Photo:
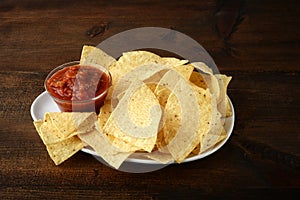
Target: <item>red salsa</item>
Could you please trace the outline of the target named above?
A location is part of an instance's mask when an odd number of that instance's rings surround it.
[[[54,73],[46,82],[46,87],[48,91],[54,98],[61,110],[69,112],[74,111],[94,111],[99,112],[100,107],[103,103],[106,96],[107,91],[110,86],[111,82],[109,74],[103,71],[99,68],[90,66],[72,65],[64,68]]]

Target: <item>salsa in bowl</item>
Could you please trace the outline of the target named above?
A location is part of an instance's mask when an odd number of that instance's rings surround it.
[[[46,90],[54,100],[62,112],[83,112],[94,111],[98,114],[100,108],[103,104],[109,89],[112,81],[111,76],[109,72],[105,67],[98,65],[94,64],[90,65],[80,65],[79,61],[75,61],[60,65],[51,71],[46,78],[44,85]]]

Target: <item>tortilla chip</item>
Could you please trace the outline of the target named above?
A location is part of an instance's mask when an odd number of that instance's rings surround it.
[[[226,113],[226,117],[231,117],[233,114],[231,106],[230,105],[229,98],[226,94],[226,105],[227,109]]]
[[[136,80],[131,85],[127,90],[124,96],[121,100],[117,107],[112,114],[114,119],[121,129],[123,131],[134,137],[145,138],[154,136],[157,132],[157,128],[160,121],[161,115],[161,109],[159,103],[150,89],[142,81]]]
[[[215,106],[213,107],[212,108],[212,112],[210,124],[210,129],[208,133],[203,135],[202,134],[201,142],[201,146],[200,153],[207,151],[209,149],[215,145],[218,141],[222,132],[223,124],[222,125],[221,115],[217,110]],[[213,98],[213,105],[215,101]]]
[[[189,80],[194,84],[199,87],[205,89],[207,89],[207,85],[203,76],[204,76],[204,75],[198,72],[194,71],[193,71],[191,75]]]
[[[43,122],[42,120],[41,120],[34,122],[34,124],[39,135],[46,147],[49,155],[56,165],[60,164],[69,158],[84,147],[83,141],[79,140],[77,136],[74,136],[66,138],[62,138],[60,132],[57,128],[57,127],[53,125],[52,121],[49,119],[49,115],[46,114]]]
[[[110,101],[106,101],[102,107],[101,106],[100,112],[98,116],[98,122],[100,126],[101,130],[103,130],[112,112],[113,111],[112,106]],[[107,138],[111,143],[113,145],[117,147],[120,146],[124,147],[121,149],[124,151],[133,151],[136,149],[138,149],[139,148],[135,146],[124,141],[124,140],[114,137],[115,136],[107,133],[107,132],[103,133],[105,134]]]
[[[200,143],[199,143],[192,152],[192,154],[197,155],[200,153]]]
[[[102,66],[106,68],[109,68],[116,60],[97,47],[84,45],[82,49],[82,51],[80,61],[80,65],[97,64]]]
[[[193,90],[186,80],[180,76],[175,82],[173,78],[179,73],[171,70],[165,74],[162,80],[168,88],[175,88],[171,91],[173,92],[169,97],[165,108],[166,114],[166,120],[164,128],[164,138],[168,149],[171,154],[175,160],[179,163],[183,161],[197,145],[200,141],[198,136],[199,122],[200,112],[196,97]],[[175,126],[178,127],[178,130],[174,129]],[[186,126],[181,126],[182,123]]]
[[[58,143],[64,140],[66,139],[62,138],[60,133],[56,128],[51,122],[51,121],[44,122],[41,120],[34,122],[34,124],[39,135],[45,145],[51,144]]]
[[[160,64],[166,65],[170,67],[175,67],[184,65],[188,63],[190,61],[186,60],[182,60],[172,57],[162,57],[162,60]]]
[[[101,129],[103,129],[112,112],[112,108],[111,101],[105,101],[103,106],[100,109],[100,111],[98,115],[98,121],[100,125]]]
[[[170,95],[176,86],[178,80],[183,79],[185,79],[184,78],[181,74],[174,70],[168,70],[170,71],[166,72],[157,85],[156,89],[155,89],[154,93],[159,102],[162,107],[166,107],[165,106]]]
[[[196,68],[194,69],[199,70],[207,74],[202,74],[202,76],[204,79],[204,81],[207,86],[212,94],[218,99],[220,94],[220,90],[219,83],[217,79],[214,75],[212,69],[209,68],[205,63],[201,62],[198,62],[194,63],[190,63]]]
[[[162,58],[159,56],[151,52],[147,51],[133,51],[124,53],[123,54],[119,59],[118,62],[123,64],[122,65],[122,66],[126,66],[128,68],[124,71],[130,72],[129,71],[139,66],[144,65],[150,64],[157,63],[157,64],[162,63]]]
[[[189,64],[187,65],[181,65],[172,67],[172,69],[176,71],[180,74],[187,80],[189,80],[194,69],[193,65]]]
[[[225,139],[226,139],[227,135],[227,133],[225,129],[223,128],[225,127],[223,127],[220,135],[218,139],[218,142],[217,140],[215,147],[217,145]]]
[[[127,52],[122,55],[116,63],[109,67],[109,70],[111,74],[112,78],[112,85],[110,90],[107,95],[106,99],[110,99],[112,96],[112,90],[113,92],[115,86],[118,82],[122,76],[123,76],[137,67],[141,66],[142,65],[154,64],[161,63],[161,57],[153,53],[146,51],[130,51],[132,52]]]
[[[161,116],[161,109],[157,100],[154,95],[151,91],[143,82],[136,80],[130,86],[127,90],[125,94],[117,106],[113,111],[104,127],[104,133],[111,135],[115,138],[124,141],[121,145],[117,143],[119,141],[112,141],[114,145],[121,149],[125,151],[129,151],[144,150],[150,152],[153,148],[155,144],[157,134]]]
[[[174,159],[170,153],[163,153],[158,151],[154,151],[150,153],[146,153],[142,155],[143,157],[148,158],[149,158],[158,162],[164,164],[170,163],[174,161]]]
[[[95,121],[97,120],[97,116],[96,113],[92,112],[50,112],[52,113],[47,112],[45,115],[45,118],[49,118],[52,122],[52,124],[56,127],[60,134],[61,138],[68,138],[78,134],[78,133],[83,132],[87,132],[91,130],[92,130],[94,122]]]
[[[203,138],[207,138],[207,133],[208,135],[210,130],[211,131],[212,124],[214,121],[214,112],[217,109],[212,106],[216,106],[216,102],[214,98],[210,92],[209,89],[204,90],[204,89],[192,84],[192,86],[196,94],[196,95],[200,109],[200,126],[198,130],[198,134],[200,143],[200,148],[199,153],[203,151],[200,150],[203,149]]]
[[[100,156],[110,165],[115,168],[118,169],[121,165],[133,152],[125,152],[113,145],[112,145],[111,141],[107,138],[105,134],[103,134],[103,130],[101,129],[100,125],[97,121],[95,124],[95,129],[88,133],[80,134],[78,135],[80,139],[91,146],[97,153]]]
[[[215,77],[217,78],[219,85],[220,90],[220,94],[217,100],[218,105],[218,109],[222,116],[222,117],[226,117],[227,109],[228,111],[227,104],[227,89],[228,85],[232,78],[222,74],[216,74]]]
[[[215,146],[216,143],[218,143],[221,136],[223,126],[222,125],[221,115],[222,114],[218,113],[217,117],[220,117],[215,120],[216,121],[213,125],[213,126],[208,134],[203,138],[200,152],[204,152]]]
[[[116,84],[114,88],[112,99],[113,100],[112,104],[115,105],[114,100],[119,97],[120,100],[120,94],[121,94],[126,91],[130,84],[138,77],[139,80],[144,81],[148,79],[156,74],[160,73],[161,71],[165,71],[167,68],[161,65],[155,64],[147,64],[149,65],[144,65],[137,67],[133,70],[123,76]]]
[[[58,143],[55,143],[46,145],[47,149],[48,152],[51,158],[57,166],[63,162],[68,159],[73,155],[84,147],[84,145],[82,141],[76,136],[74,136]]]
[[[212,76],[213,72],[212,69],[208,67],[205,63],[201,62],[194,62],[190,64],[193,65],[196,69],[208,74],[211,74]]]

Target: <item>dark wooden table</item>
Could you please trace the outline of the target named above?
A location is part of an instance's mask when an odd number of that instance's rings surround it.
[[[0,199],[155,199],[168,198],[199,199],[207,197],[245,199],[259,198],[272,199],[276,197],[295,198],[300,195],[300,89],[300,6],[299,1],[240,1],[236,0],[222,1],[146,1],[121,0],[111,1],[84,1],[80,0],[68,1],[49,1],[29,0],[25,1],[1,0],[0,6]],[[29,110],[34,99],[44,90],[43,82],[48,72],[54,67],[67,61],[78,60],[83,44],[96,45],[107,38],[123,31],[146,26],[170,28],[186,34],[204,46],[214,59],[221,72],[233,76],[228,93],[234,104],[236,111],[236,120],[232,137],[219,151],[204,159],[180,165],[171,165],[161,170],[150,173],[140,174],[119,172],[103,165],[87,153],[79,152],[60,166],[55,166],[49,157],[43,144],[34,128]],[[93,32],[88,31],[94,27]]]

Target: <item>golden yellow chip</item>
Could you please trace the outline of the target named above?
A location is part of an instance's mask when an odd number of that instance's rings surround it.
[[[44,122],[41,120],[37,121],[35,121],[34,124],[39,135],[45,145],[57,143],[62,141],[66,139],[62,138],[60,133],[53,124],[49,121]]]
[[[161,60],[160,64],[169,66],[170,67],[175,67],[184,65],[188,63],[190,61],[186,60],[182,60],[172,57],[162,57],[162,62]]]
[[[208,74],[211,74],[212,76],[213,72],[212,69],[208,67],[205,63],[201,62],[194,62],[190,64],[193,65],[196,69]]]
[[[198,155],[200,152],[200,142],[191,153],[191,154]]]
[[[149,158],[163,164],[166,164],[174,161],[174,159],[170,153],[163,153],[158,151],[154,151],[150,153],[144,153],[142,156],[142,157]]]
[[[63,137],[63,135],[61,135],[61,131],[54,125],[52,119],[51,121],[49,113],[46,113],[44,117],[44,121],[41,120],[34,122],[34,124],[39,135],[46,147],[49,155],[56,165],[60,164],[69,158],[84,147],[84,145],[82,141],[74,134],[73,136]]]
[[[194,76],[199,78],[201,82],[198,82],[194,80],[193,82],[197,84],[198,88],[194,87],[196,91],[203,85],[202,82],[203,81],[209,90],[209,93],[206,94],[206,97],[210,97],[211,98],[210,103],[210,118],[208,123],[210,126],[208,130],[210,131],[205,131],[201,136],[200,151],[199,153],[206,151],[214,146],[218,141],[222,132],[223,124],[225,120],[226,119],[220,118],[222,117],[221,112],[220,114],[218,110],[218,106],[220,102],[224,104],[223,99],[223,91],[220,91],[220,88],[224,88],[223,85],[222,79],[220,80],[218,76],[212,74],[212,70],[207,67],[204,63],[192,63],[195,67],[195,68],[209,74],[201,74],[201,79],[198,75],[194,74]]]
[[[109,68],[116,60],[97,47],[84,45],[82,49],[81,55],[80,62],[81,65],[96,64],[100,65],[106,68]]]
[[[204,89],[207,89],[207,85],[203,76],[205,75],[195,71],[193,71],[190,77],[190,81],[197,86]]]
[[[171,70],[166,73],[161,82],[165,86],[169,88],[173,88],[172,93],[169,97],[165,108],[166,120],[163,130],[164,134],[164,138],[167,145],[167,148],[175,160],[179,163],[183,161],[197,145],[200,141],[200,138],[197,136],[200,123],[200,112],[196,96],[192,88],[184,78],[175,71]],[[174,80],[177,75],[179,79]],[[173,128],[178,126],[177,130]],[[184,126],[180,125],[184,123]]]
[[[168,99],[167,102],[165,109],[165,116],[166,120],[165,124],[163,128],[164,136],[164,140],[166,144],[169,144],[171,140],[175,137],[178,131],[181,126],[181,122],[182,118],[181,113],[181,107],[179,102],[178,99],[175,94],[171,94]]]
[[[106,123],[112,112],[112,108],[111,101],[105,101],[103,106],[100,109],[100,111],[98,115],[98,121],[100,125],[101,129],[103,129]]]
[[[207,87],[214,96],[218,99],[220,94],[220,90],[219,83],[217,79],[214,75],[212,69],[210,69],[205,63],[199,62],[195,62],[197,63],[190,63],[196,68],[194,69],[199,70],[207,74],[201,74]]]
[[[217,100],[218,105],[218,109],[222,116],[222,117],[226,117],[227,109],[228,111],[227,104],[227,89],[228,85],[232,78],[222,74],[216,74],[215,76],[217,79],[219,84],[220,92],[219,98]]]
[[[162,58],[159,56],[155,54],[148,51],[132,51],[130,52],[126,52],[119,58],[118,62],[122,64],[120,65],[123,66],[127,68],[128,69],[124,69],[123,74],[124,74],[135,68],[140,66],[154,63],[158,64],[162,63]]]
[[[226,117],[231,117],[233,113],[232,114],[232,109],[230,105],[229,98],[226,94],[226,105],[227,109],[226,113]]]
[[[168,70],[170,71],[166,72],[157,85],[156,89],[155,89],[154,93],[159,102],[162,107],[165,107],[167,100],[172,92],[175,88],[178,81],[178,80],[183,80],[185,79],[181,74],[174,70]]]
[[[203,142],[204,144],[205,139],[210,138],[207,136],[211,130],[212,125],[214,122],[214,112],[216,112],[216,101],[215,99],[210,92],[209,89],[203,90],[205,89],[195,86],[197,85],[192,85],[197,97],[198,103],[200,107],[200,126],[198,130],[198,136],[200,139],[200,153],[203,152],[204,146]]]
[[[119,141],[112,141],[114,145],[121,149],[125,151],[130,151],[143,150],[151,152],[155,144],[159,125],[161,116],[161,109],[157,100],[152,92],[143,82],[136,80],[127,90],[125,94],[117,106],[113,111],[104,127],[105,134],[111,135],[115,138],[125,142],[118,144]]]
[[[81,112],[83,113],[77,112],[53,112],[49,113],[49,112],[45,114],[45,118],[47,119],[49,118],[52,122],[52,124],[56,127],[60,134],[61,138],[68,138],[78,134],[78,133],[82,132],[86,132],[92,130],[94,122],[97,118],[96,114],[93,112]]]
[[[112,97],[112,93],[114,90],[115,85],[119,82],[120,78],[129,72],[140,66],[144,65],[161,63],[161,57],[153,53],[145,51],[131,51],[133,52],[129,52],[123,53],[123,54],[116,63],[109,67],[109,70],[111,74],[112,78],[112,85],[107,96],[107,99],[110,99]]]
[[[117,85],[121,78],[129,79],[130,74],[135,78],[139,78],[140,80],[144,80],[162,70],[154,71],[158,69],[152,68],[152,72],[146,69],[145,68],[143,72],[143,66],[156,64],[162,66],[164,69],[169,68],[174,68],[180,72],[185,76],[190,77],[189,70],[194,67],[190,66],[184,67],[182,65],[189,61],[184,60],[180,60],[175,58],[163,58],[153,53],[146,51],[134,51],[130,52],[127,52],[122,55],[117,62],[112,65],[109,69],[112,76],[112,86],[107,96],[107,99],[111,99],[113,91],[119,93],[121,89],[114,90],[115,86]],[[127,88],[128,84],[123,86],[120,84],[123,88]],[[140,67],[142,68],[138,71],[134,69]],[[153,78],[152,81],[156,81]],[[123,89],[121,92],[125,90]]]
[[[202,137],[201,144],[201,146],[200,153],[204,152],[213,147],[219,140],[220,136],[222,132],[223,126],[221,118],[221,114],[217,111],[216,115],[213,114],[214,117],[212,118],[211,125],[210,129],[208,133]]]
[[[155,76],[156,74],[160,74],[160,72],[165,71],[167,68],[161,65],[157,64],[146,64],[148,65],[144,65],[137,67],[129,72],[127,73],[119,79],[118,83],[115,85],[113,93],[111,98],[113,102],[112,101],[113,106],[115,104],[114,101],[116,99],[120,99],[122,93],[123,93],[127,90],[129,86],[133,81],[139,79],[137,80],[145,81],[151,77]]]
[[[95,125],[95,129],[88,133],[78,134],[79,138],[83,141],[91,146],[97,153],[100,156],[109,164],[115,168],[118,169],[122,163],[126,160],[127,157],[133,153],[133,151],[131,152],[126,152],[120,149],[113,145],[109,139],[104,133],[103,135],[103,131],[98,122],[96,122]]]
[[[58,165],[60,164],[69,158],[84,147],[84,145],[82,141],[76,136],[74,136],[58,143],[50,144],[46,145],[47,149],[48,152],[51,158],[57,166]]]
[[[172,67],[172,69],[176,71],[180,74],[187,80],[189,80],[194,69],[193,65],[189,64],[185,65],[181,65]]]
[[[222,130],[217,142],[216,141],[216,145],[218,145],[218,143],[222,142],[225,138],[226,140],[227,135],[226,131],[224,127],[222,127]]]

